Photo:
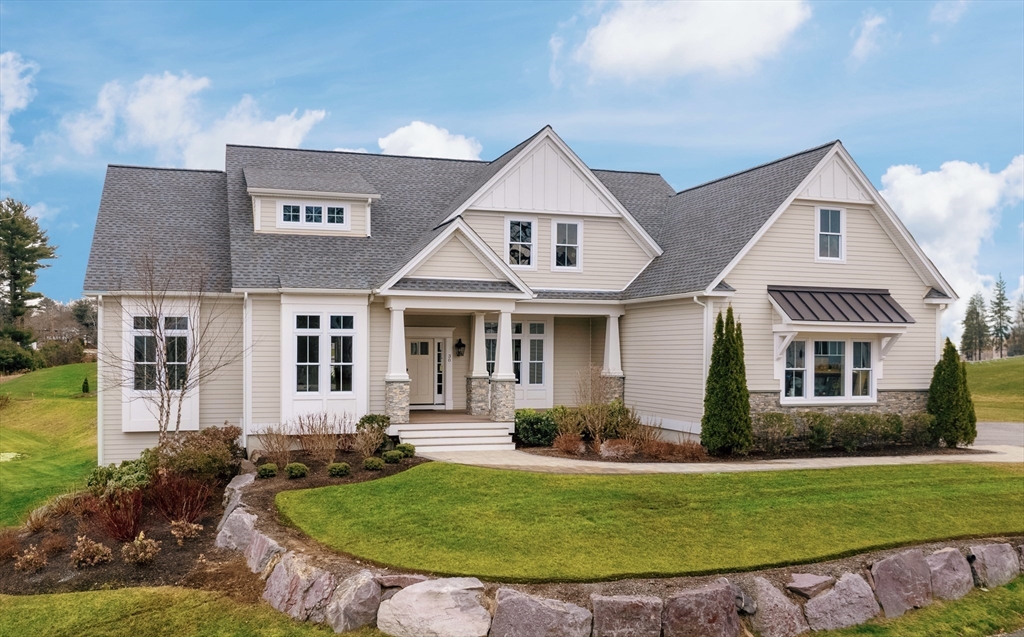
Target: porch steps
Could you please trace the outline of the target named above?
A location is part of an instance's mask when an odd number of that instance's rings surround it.
[[[408,424],[393,425],[401,442],[414,444],[417,453],[429,454],[430,452],[515,450],[510,431],[513,424],[487,421],[474,423],[461,422],[456,423]]]

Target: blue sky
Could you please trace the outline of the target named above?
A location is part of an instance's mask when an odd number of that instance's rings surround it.
[[[1,2],[0,7],[2,122],[0,193],[32,204],[61,256],[39,276],[38,290],[61,301],[79,297],[106,164],[113,163],[221,168],[225,142],[493,159],[547,123],[593,168],[657,171],[679,189],[838,138],[888,199],[963,298],[988,289],[1000,271],[1016,295],[1024,280],[1024,8],[1021,2],[660,4],[656,3],[278,3],[75,3]],[[957,334],[958,307],[947,317],[947,332]]]

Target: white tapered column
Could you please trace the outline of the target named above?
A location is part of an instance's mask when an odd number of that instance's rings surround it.
[[[485,314],[481,312],[476,312],[474,318],[472,348],[472,362],[471,377],[476,378],[486,378],[488,375],[486,364],[486,346],[485,323]]]
[[[386,381],[410,381],[407,369],[404,317],[404,310],[391,308],[390,313],[390,341],[388,369],[385,377]]]
[[[512,337],[511,312],[501,311],[499,320],[495,372],[492,376],[492,380],[499,381],[515,380],[512,357]]]
[[[602,374],[606,376],[623,376],[623,372],[621,366],[621,357],[619,331],[619,316],[609,315],[606,321],[606,338]]]

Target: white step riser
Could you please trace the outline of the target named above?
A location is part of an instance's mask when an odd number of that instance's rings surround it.
[[[515,443],[508,443],[506,444],[480,444],[427,446],[416,448],[417,454],[429,454],[433,452],[473,451],[510,451],[515,450]]]
[[[403,440],[426,439],[444,437],[464,437],[468,438],[487,437],[503,437],[511,435],[507,430],[495,430],[439,430],[412,432],[403,432],[399,434]]]
[[[513,423],[500,423],[487,421],[475,423],[447,423],[425,424],[397,424],[391,426],[399,432],[414,431],[449,430],[482,429],[489,429],[508,430]]]
[[[511,436],[497,436],[470,438],[456,437],[444,437],[425,439],[421,439],[401,438],[402,442],[406,442],[414,445],[417,450],[424,448],[442,445],[475,445],[508,444],[512,443]]]

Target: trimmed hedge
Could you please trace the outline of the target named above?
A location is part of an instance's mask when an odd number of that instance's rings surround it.
[[[402,443],[395,446],[395,450],[399,451],[407,458],[411,458],[415,456],[415,446],[410,443]]]
[[[376,471],[383,470],[385,466],[385,462],[381,458],[373,457],[369,457],[364,460],[363,465],[365,470]]]
[[[339,463],[331,463],[327,469],[329,477],[344,477],[349,475],[351,471],[351,467],[348,463],[343,462]]]
[[[308,467],[302,463],[295,462],[287,464],[284,471],[289,479],[305,478],[308,474]]]
[[[266,463],[258,467],[257,473],[257,477],[263,479],[276,477],[278,469],[276,463]]]
[[[520,409],[515,411],[515,431],[521,443],[525,446],[531,446],[550,447],[558,433],[557,425],[548,413],[541,413],[531,409]]]

